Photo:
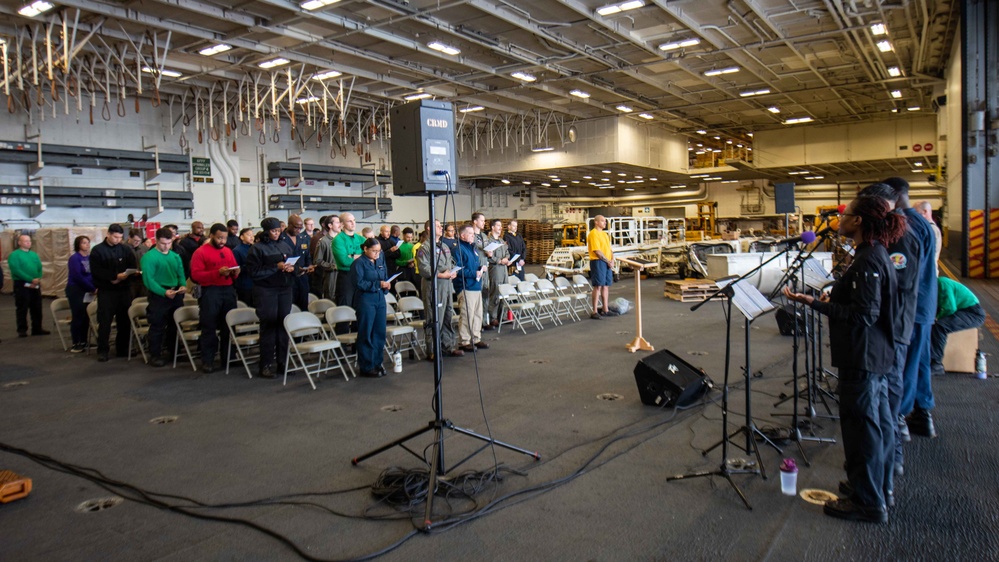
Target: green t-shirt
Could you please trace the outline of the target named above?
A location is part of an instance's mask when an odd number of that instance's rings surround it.
[[[144,285],[153,293],[160,296],[166,296],[166,290],[187,285],[182,262],[180,256],[172,250],[165,254],[154,248],[144,255],[141,262],[142,278]]]
[[[8,265],[10,269],[12,279],[15,281],[28,282],[42,277],[42,264],[38,255],[34,251],[18,248],[8,256]]]
[[[953,315],[959,310],[979,304],[979,299],[966,287],[960,283],[943,276],[938,277],[938,299],[937,318]]]
[[[395,260],[396,266],[403,267],[407,266],[410,261],[414,259],[415,252],[414,251],[414,243],[403,243],[399,247],[399,257]]]
[[[333,240],[332,243],[333,256],[338,270],[348,272],[350,269],[355,257],[362,254],[361,245],[365,240],[364,236],[356,232],[351,236],[341,231]]]

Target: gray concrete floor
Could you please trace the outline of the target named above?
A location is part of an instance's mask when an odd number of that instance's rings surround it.
[[[541,453],[541,462],[500,448],[481,452],[457,470],[490,468],[496,460],[522,472],[475,496],[479,506],[521,491],[484,516],[439,533],[417,534],[383,557],[389,560],[535,560],[982,560],[999,558],[996,426],[997,381],[953,374],[936,378],[938,440],[916,439],[906,447],[906,474],[898,486],[898,506],[885,526],[844,522],[823,516],[820,506],[780,494],[778,467],[781,457],[801,458],[794,443],[782,443],[783,455],[764,445],[762,455],[769,479],[747,474],[733,477],[754,507],[749,512],[726,482],[718,477],[666,482],[669,475],[719,467],[721,452],[700,453],[723,434],[717,390],[703,404],[680,412],[641,405],[631,371],[646,352],[631,354],[623,348],[635,335],[635,315],[621,317],[550,327],[539,333],[486,333],[492,349],[444,363],[444,414],[456,424]],[[199,513],[246,519],[284,535],[311,556],[324,559],[356,557],[382,550],[409,535],[420,518],[364,519],[364,514],[387,515],[366,489],[338,494],[330,492],[369,485],[388,467],[417,468],[421,461],[397,448],[352,467],[350,459],[431,421],[432,364],[405,359],[403,373],[373,380],[329,375],[314,392],[301,375],[282,382],[245,377],[241,372],[200,376],[188,367],[152,369],[134,360],[98,364],[93,356],[64,354],[56,337],[14,338],[12,297],[1,296],[0,307],[0,442],[100,471],[109,478],[160,493],[188,496],[209,503],[232,503],[304,492],[317,493],[278,505],[261,503],[232,509],[202,509]],[[269,536],[243,526],[202,520],[129,501],[98,513],[78,514],[73,508],[88,499],[112,495],[88,481],[42,467],[21,456],[0,452],[0,467],[32,477],[35,489],[29,498],[0,506],[0,560],[294,560],[296,554]],[[703,369],[718,384],[724,379],[724,319],[719,303],[691,312],[690,306],[663,298],[663,278],[643,281],[645,336],[658,350],[667,349]],[[779,335],[773,317],[764,317],[752,328],[753,380],[752,408],[759,426],[787,425],[790,404],[772,407],[778,396],[789,391],[791,339]],[[834,490],[842,477],[842,446],[807,442],[802,446],[813,465],[800,468],[798,487]],[[745,412],[742,328],[734,329],[730,430],[738,427]],[[469,437],[449,434],[445,448],[448,463],[456,462],[478,447]],[[440,517],[474,508],[468,502],[436,500]],[[838,438],[837,422],[818,418],[817,435]],[[612,288],[612,297],[633,297],[634,281],[626,278]],[[165,415],[180,416],[174,424],[154,425],[148,420]],[[426,435],[413,441],[412,449],[421,453],[431,440]],[[598,399],[604,393],[619,394],[619,401]],[[748,456],[735,448],[728,457]]]

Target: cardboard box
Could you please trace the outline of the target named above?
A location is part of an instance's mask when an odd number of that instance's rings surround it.
[[[975,366],[976,354],[979,347],[979,331],[976,327],[949,334],[943,360],[944,367],[947,372],[968,373],[975,373]]]

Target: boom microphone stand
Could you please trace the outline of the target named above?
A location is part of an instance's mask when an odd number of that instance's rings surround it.
[[[441,342],[439,330],[439,312],[437,302],[437,282],[435,277],[430,285],[432,307],[431,315],[433,335],[434,373],[434,388],[433,409],[436,417],[425,426],[351,460],[354,466],[365,460],[397,446],[402,448],[425,463],[426,459],[406,446],[406,442],[427,432],[434,431],[425,513],[422,531],[429,532],[433,526],[433,503],[439,484],[450,468],[445,464],[444,435],[447,430],[476,439],[486,443],[450,467],[453,470],[489,446],[497,446],[530,456],[536,460],[540,460],[540,454],[492,438],[455,425],[451,420],[444,417],[443,411]],[[431,228],[435,229],[432,235],[428,236],[434,272],[436,272],[438,260],[438,244],[436,233],[435,194],[429,191],[429,214]]]

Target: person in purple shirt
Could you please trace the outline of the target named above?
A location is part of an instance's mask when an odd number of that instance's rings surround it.
[[[73,344],[70,350],[73,354],[83,352],[87,346],[89,323],[87,312],[88,303],[93,297],[96,291],[92,278],[89,257],[91,240],[86,236],[77,236],[74,241],[74,253],[68,260],[68,279],[66,287],[66,295],[71,305],[71,336]],[[89,293],[90,299],[84,299]]]

